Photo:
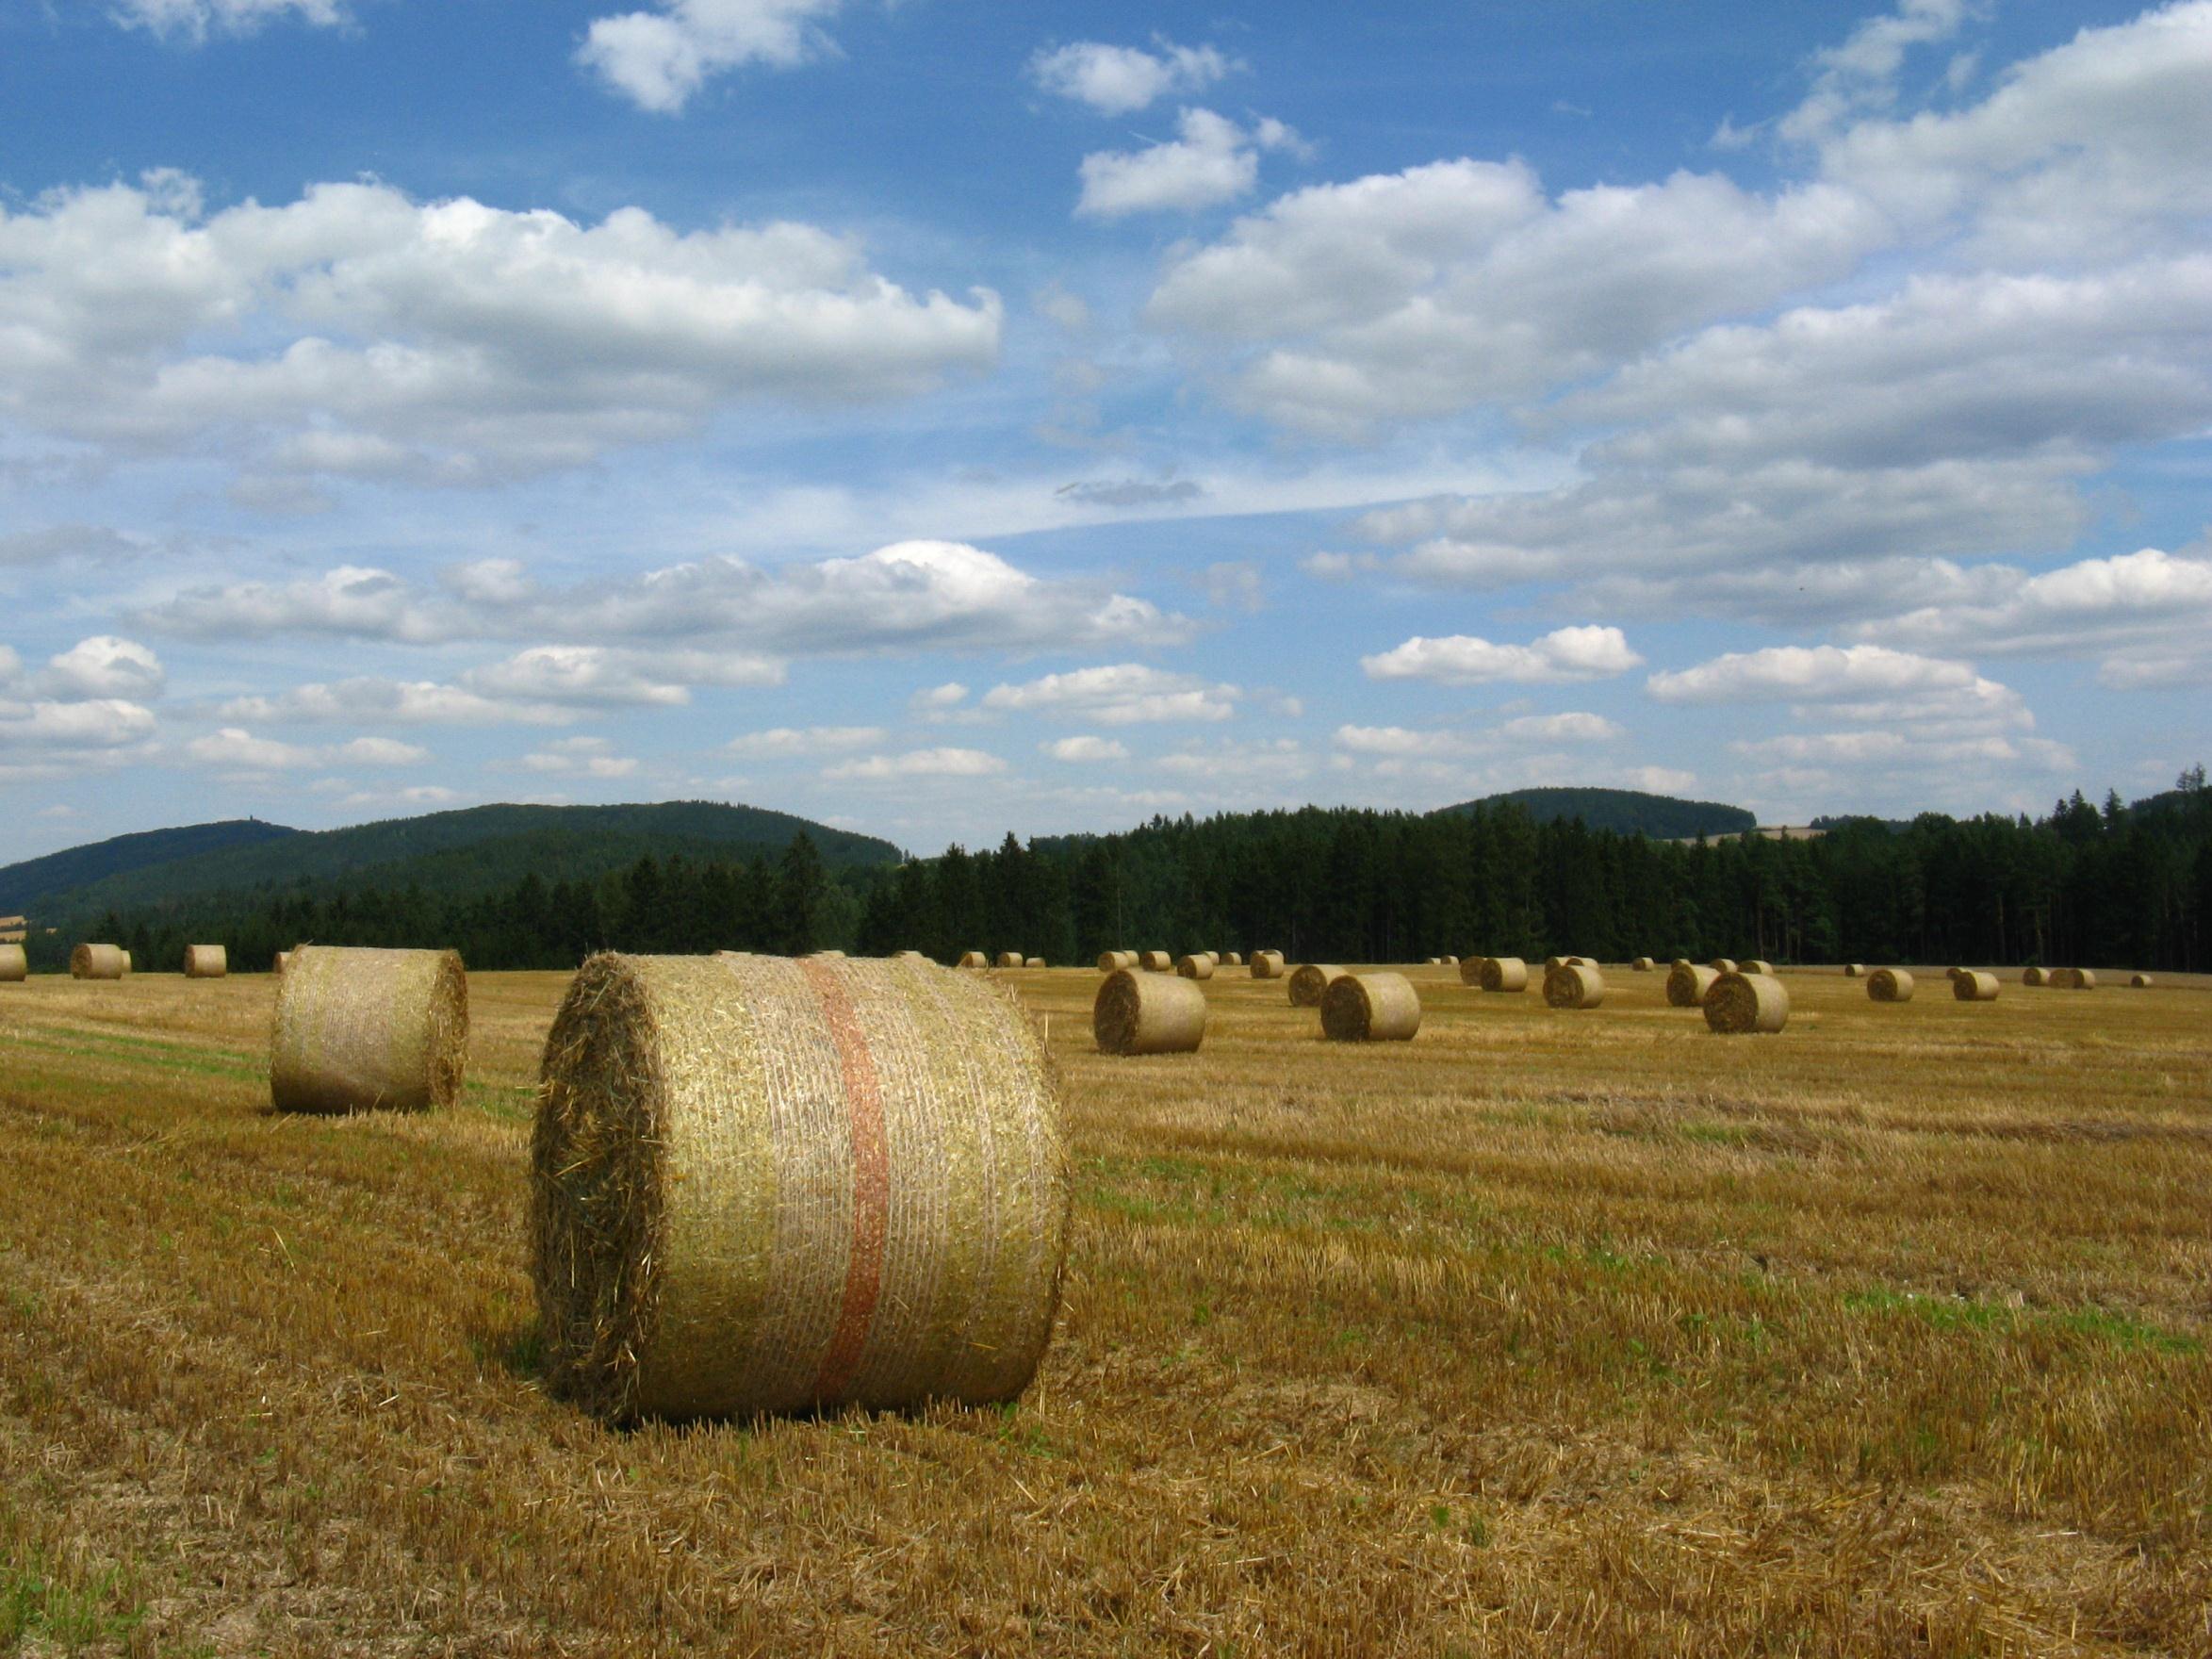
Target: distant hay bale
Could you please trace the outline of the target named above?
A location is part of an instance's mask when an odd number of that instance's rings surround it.
[[[270,971],[275,975],[281,977],[287,972],[293,952],[280,950],[274,954]]]
[[[465,1067],[468,1027],[467,979],[460,956],[451,950],[366,949],[303,944],[293,952],[278,994],[270,1047],[271,1103],[280,1111],[336,1114],[380,1109],[407,1111],[450,1108],[459,1096]]]
[[[227,948],[220,944],[188,944],[185,949],[182,967],[183,975],[188,978],[214,978],[227,977]]]
[[[1286,970],[1285,955],[1280,951],[1264,949],[1253,952],[1250,962],[1250,977],[1254,979],[1273,979],[1283,977]]]
[[[2132,975],[2129,980],[2129,987],[2138,989],[2151,988],[2154,982],[2152,977],[2144,973],[2138,972]],[[0,977],[7,977],[4,967],[0,967]],[[14,976],[19,978],[23,976],[20,971]],[[20,964],[20,951],[17,958]]]
[[[1483,958],[1478,977],[1481,989],[1486,993],[1522,993],[1529,987],[1530,972],[1522,959],[1513,957]]]
[[[1718,956],[1707,964],[1716,975],[1734,973],[1740,970],[1735,960]]]
[[[1762,959],[1749,959],[1743,962],[1738,970],[1742,975],[1774,977],[1774,969],[1772,963]]]
[[[1595,965],[1592,960],[1579,955],[1555,955],[1546,960],[1545,971],[1548,974],[1563,966],[1590,966]]]
[[[1047,965],[1046,959],[1040,956],[1034,956],[1027,959],[1024,965],[1028,969],[1044,969]]]
[[[1019,969],[1024,967],[1026,959],[1020,951],[1005,951],[998,954],[995,965],[1001,969]]]
[[[1971,971],[1961,966],[1954,965],[1946,969],[1946,976],[1950,980],[1956,981],[1966,975]]]
[[[1174,968],[1174,960],[1166,950],[1146,950],[1139,953],[1138,965],[1142,971],[1156,973],[1172,973]]]
[[[799,961],[729,953],[715,958],[594,956],[579,971],[546,1042],[532,1160],[530,1232],[549,1390],[609,1421],[730,1418],[844,1406],[900,1409],[940,1399],[979,1405],[1015,1399],[1028,1384],[1050,1339],[1065,1253],[1069,1196],[1059,1100],[1047,1059],[1027,1014],[988,980],[908,962]]]
[[[1144,974],[1123,967],[1103,980],[1094,1002],[1093,1029],[1099,1053],[1123,1057],[1196,1052],[1204,1039],[1207,1016],[1207,999],[1195,982],[1182,978]]]
[[[2093,970],[2079,968],[2068,968],[2060,971],[2063,977],[2053,981],[2058,988],[2080,991],[2093,991],[2097,985],[2097,978]]]
[[[1289,1006],[1319,1008],[1328,985],[1343,976],[1348,971],[1337,964],[1303,963],[1289,975],[1287,986]]]
[[[1415,987],[1401,975],[1385,972],[1363,974],[1345,973],[1327,984],[1319,1007],[1323,1036],[1333,1042],[1410,1041],[1421,1024],[1421,1007]]]
[[[1707,994],[1721,977],[1712,968],[1689,962],[1679,962],[1671,969],[1666,981],[1666,994],[1669,1005],[1674,1008],[1687,1009],[1702,1007]]]
[[[1648,956],[1638,956],[1631,962],[1631,971],[1645,973],[1655,971],[1655,960]]]
[[[1479,956],[1467,956],[1461,959],[1457,964],[1458,977],[1463,985],[1479,988],[1482,982],[1483,968],[1489,959]]]
[[[1851,978],[1856,978],[1863,977],[1866,971],[1863,963],[1853,962],[1844,964],[1843,971],[1844,977]]]
[[[2040,966],[2030,965],[2024,970],[2022,977],[2022,985],[2029,987],[2042,987],[2046,985],[2051,976]]]
[[[980,950],[970,950],[962,953],[959,959],[958,965],[960,969],[980,970],[989,967],[989,961]]]
[[[102,944],[79,944],[73,948],[70,960],[70,969],[73,978],[83,980],[120,980],[128,972],[128,953],[117,945]]]
[[[1885,967],[1874,970],[1867,978],[1869,999],[1878,1003],[1904,1003],[1912,999],[1914,989],[1914,976],[1904,970]]]
[[[1137,952],[1124,950],[1108,950],[1101,953],[1097,961],[1098,970],[1105,975],[1137,966],[1139,958]]]
[[[1216,972],[1216,961],[1210,953],[1192,953],[1180,959],[1175,971],[1179,977],[1188,980],[1202,980],[1210,979]]]
[[[1604,995],[1603,977],[1595,965],[1570,961],[1546,973],[1542,994],[1548,1006],[1556,1009],[1592,1009],[1600,1005]]]
[[[1221,954],[1219,960],[1220,965],[1229,967],[1244,966],[1244,959],[1241,953],[1231,951]]]
[[[27,977],[27,961],[24,946],[14,944],[0,945],[0,982],[13,983],[25,981]]]
[[[1994,974],[1975,971],[1961,971],[1951,981],[1955,997],[1958,1001],[1972,1002],[1992,1002],[1998,999],[2000,983]]]
[[[1710,1030],[1723,1034],[1776,1033],[1784,1028],[1791,1004],[1786,987],[1773,975],[1740,973],[1717,977],[1704,997],[1702,1005]]]
[[[121,952],[122,975],[126,977],[132,974],[135,968],[133,954],[128,948],[122,948]]]

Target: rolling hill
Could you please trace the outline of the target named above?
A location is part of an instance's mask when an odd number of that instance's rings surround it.
[[[1437,810],[1443,813],[1465,813],[1509,804],[1519,805],[1539,822],[1579,818],[1590,829],[1644,834],[1662,841],[1745,832],[1757,827],[1754,813],[1737,807],[1611,788],[1541,787],[1511,791]]]
[[[260,847],[300,833],[288,828],[254,819],[243,819],[128,834],[0,867],[0,913],[39,913],[51,908],[56,897],[107,879],[199,856]]]

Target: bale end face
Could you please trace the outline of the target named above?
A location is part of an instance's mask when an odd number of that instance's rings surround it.
[[[1788,1018],[1790,1004],[1787,989],[1773,976],[1740,973],[1717,977],[1707,993],[1702,1005],[1710,1030],[1723,1034],[1776,1033],[1781,1031]]]
[[[1464,985],[1480,988],[1483,967],[1488,959],[1478,956],[1469,956],[1461,958],[1457,965],[1459,981]]]
[[[1287,985],[1289,1006],[1319,1008],[1329,984],[1345,974],[1346,970],[1340,966],[1333,964],[1303,963],[1289,975]]]
[[[1419,1028],[1422,1012],[1417,991],[1403,976],[1392,973],[1341,974],[1327,985],[1319,1007],[1324,1038],[1339,1042],[1411,1041]]]
[[[1126,968],[1116,970],[1102,983],[1093,1007],[1093,1033],[1100,1053],[1123,1057],[1195,1052],[1203,1043],[1208,1011],[1205,995],[1192,980],[1140,974]]]

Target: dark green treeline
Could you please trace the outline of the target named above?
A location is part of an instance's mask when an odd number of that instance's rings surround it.
[[[363,944],[452,944],[477,968],[567,968],[596,948],[686,953],[730,947],[794,953],[831,945],[872,955],[913,947],[944,961],[970,947],[1083,962],[1106,948],[1283,949],[1296,961],[1406,961],[1442,954],[1759,957],[1783,961],[2034,962],[2175,970],[2212,970],[2212,796],[2196,774],[2179,790],[2127,809],[2113,796],[2101,812],[2077,794],[2043,819],[1925,815],[1904,828],[1849,819],[1817,841],[1678,845],[1558,822],[1539,827],[1517,807],[1435,815],[1322,809],[1153,822],[1124,834],[1002,846],[878,869],[829,873],[802,835],[778,859],[728,863],[649,860],[597,881],[547,883],[529,874],[490,898],[461,899],[407,889],[208,901],[171,912],[107,918],[93,935],[128,943],[142,967],[172,968],[188,940],[224,941],[242,969],[300,940]],[[57,966],[65,941],[41,945],[39,966]]]

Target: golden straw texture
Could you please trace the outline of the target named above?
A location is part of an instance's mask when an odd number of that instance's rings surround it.
[[[183,975],[189,978],[211,978],[227,977],[227,948],[220,944],[188,944],[185,949],[182,966]]]
[[[27,977],[27,962],[24,946],[16,944],[0,944],[0,982],[24,982]]]
[[[531,1238],[551,1390],[611,1421],[741,1417],[850,1405],[895,1410],[940,1399],[979,1404],[1012,1400],[1028,1386],[1050,1339],[1066,1247],[1069,1191],[1057,1087],[1029,1016],[987,980],[904,961],[813,961],[732,954],[712,959],[595,956],[577,974],[547,1042],[533,1153]]]
[[[1703,1005],[1707,1024],[1713,1032],[1724,1034],[1773,1033],[1781,1031],[1789,1016],[1790,1001],[1786,986],[1770,975],[1741,973],[1718,977],[1706,994]]]
[[[1992,1002],[1998,999],[2000,983],[1994,974],[1975,971],[1962,971],[1951,979],[1955,997],[1958,1001]]]
[[[1481,989],[1486,993],[1519,993],[1527,991],[1530,979],[1529,970],[1522,959],[1511,957],[1483,958],[1480,972]]]
[[[270,1096],[279,1111],[341,1113],[372,1109],[418,1110],[451,1107],[458,1097],[465,1070],[468,1024],[467,980],[460,957],[454,951],[367,949],[303,944],[293,951],[278,993],[270,1046]]]
[[[1287,984],[1289,1006],[1318,1008],[1329,984],[1347,972],[1339,965],[1307,963],[1300,966],[1289,975]]]
[[[79,944],[73,949],[70,961],[72,977],[82,980],[111,980],[123,978],[128,973],[128,953],[116,945],[101,944]]]
[[[1569,961],[1547,972],[1542,992],[1547,1005],[1555,1009],[1593,1009],[1602,1004],[1605,989],[1601,974],[1595,966]]]
[[[1911,1000],[1915,985],[1913,975],[1902,969],[1881,968],[1874,971],[1868,977],[1868,992],[1870,999],[1878,1003],[1902,1003]]]
[[[1414,986],[1401,974],[1383,972],[1364,974],[1344,973],[1328,984],[1319,1006],[1323,1037],[1337,1042],[1411,1041],[1421,1024],[1421,1006]]]
[[[1210,953],[1197,953],[1182,957],[1176,967],[1176,973],[1182,978],[1193,980],[1210,979],[1216,972],[1216,961]]]
[[[1250,964],[1250,977],[1256,979],[1271,979],[1283,977],[1286,961],[1282,951],[1263,949],[1253,953]]]
[[[1144,974],[1124,968],[1112,973],[1102,982],[1093,1006],[1093,1031],[1099,1052],[1122,1057],[1194,1052],[1200,1047],[1205,1029],[1208,1009],[1205,994],[1195,982],[1182,978]]]
[[[1709,967],[1684,962],[1677,964],[1670,972],[1666,983],[1666,994],[1669,1005],[1674,1008],[1686,1009],[1702,1007],[1707,994],[1721,976]]]

